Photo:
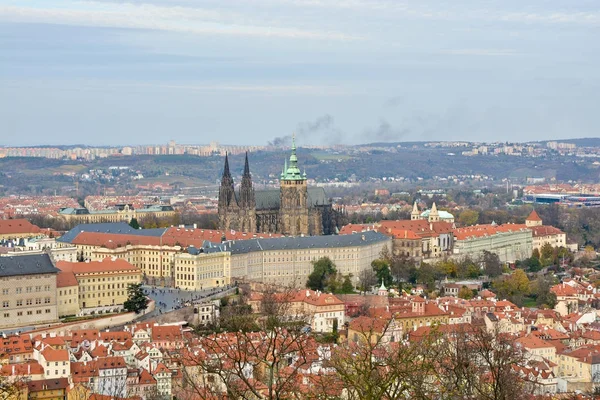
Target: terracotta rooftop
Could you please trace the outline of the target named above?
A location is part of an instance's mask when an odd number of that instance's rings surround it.
[[[525,219],[528,221],[542,221],[542,220],[539,216],[535,210],[532,210],[532,211],[528,217]]]
[[[74,274],[72,271],[60,271],[57,276],[57,280],[56,284],[57,288],[70,287],[79,285]]]
[[[0,235],[21,234],[33,234],[40,233],[40,229],[38,226],[31,224],[28,220],[24,219],[9,219],[7,220],[0,220]]]
[[[79,262],[57,261],[56,266],[63,271],[71,271],[76,275],[86,273],[94,273],[113,272],[126,271],[130,273],[134,271],[141,273],[140,269],[123,259],[107,257],[101,261]]]

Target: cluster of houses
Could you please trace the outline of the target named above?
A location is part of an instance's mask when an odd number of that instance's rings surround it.
[[[76,330],[66,330],[56,333],[28,333],[5,335],[0,340],[0,373],[4,380],[15,383],[16,391],[8,398],[21,399],[40,398],[87,399],[94,395],[110,396],[108,398],[126,398],[131,397],[159,399],[172,399],[172,385],[180,376],[180,371],[173,369],[169,351],[184,347],[184,333],[180,325],[163,325],[140,323],[115,332],[94,329]]]

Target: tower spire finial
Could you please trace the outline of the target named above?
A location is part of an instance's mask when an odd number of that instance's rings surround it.
[[[244,176],[248,176],[250,175],[249,164],[248,157],[248,153],[247,150],[245,154],[245,158],[244,173],[243,171]]]
[[[223,177],[230,177],[230,172],[228,158],[228,153],[226,152],[224,167],[223,173]]]

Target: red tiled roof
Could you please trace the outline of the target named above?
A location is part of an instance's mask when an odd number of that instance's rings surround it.
[[[528,217],[525,219],[528,221],[542,221],[542,220],[539,216],[535,210],[532,210],[532,211]]]
[[[56,378],[54,379],[47,379],[43,380],[31,381],[27,382],[27,385],[29,393],[41,391],[67,389],[69,385],[68,378]]]
[[[369,231],[373,231],[377,230],[377,228],[375,224],[348,224],[344,226],[340,229],[339,235],[344,235]]]
[[[58,273],[57,278],[57,285],[56,283],[57,288],[69,287],[78,285],[78,283],[74,274],[72,271],[62,271]]]
[[[123,357],[118,356],[115,356],[111,357],[101,358],[97,360],[97,364],[99,369],[127,368],[127,366]]]
[[[46,361],[54,362],[55,361],[69,361],[69,355],[67,350],[56,350],[50,347],[46,347],[41,353]]]
[[[31,233],[32,234],[36,233],[40,233],[40,229],[38,226],[31,224],[28,220],[24,219],[10,219],[8,220],[0,220],[0,235],[21,234]]]
[[[564,234],[564,232],[557,228],[550,226],[536,226],[530,228],[534,237],[548,236],[553,235],[557,235]]]
[[[182,340],[182,335],[181,330],[179,326],[157,326],[152,326],[152,341],[171,341]]]
[[[363,333],[367,333],[371,332],[378,333],[383,333],[388,326],[390,322],[390,320],[379,318],[373,318],[365,316],[361,316],[351,321],[349,325],[349,329],[355,331]]]
[[[141,270],[123,259],[107,257],[101,261],[79,262],[58,261],[56,264],[57,268],[63,271],[72,271],[75,275],[83,273],[102,272],[113,272],[126,271],[130,274],[132,270],[141,274]]]
[[[43,367],[36,361],[30,361],[26,363],[14,364],[6,364],[1,366],[0,375],[5,376],[9,376],[13,375],[15,376],[38,375],[43,375],[44,371]]]
[[[507,224],[501,225],[484,224],[480,225],[477,225],[453,229],[455,240],[464,240],[472,238],[491,236],[501,233],[509,233],[522,231],[528,229],[524,224]]]

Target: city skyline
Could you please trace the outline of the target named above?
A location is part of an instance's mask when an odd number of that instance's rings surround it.
[[[597,5],[587,0],[547,2],[492,1],[483,5],[472,0],[456,2],[425,1],[415,5],[389,1],[254,1],[203,2],[148,0],[127,3],[108,1],[5,1],[0,6],[0,47],[4,55],[0,81],[0,118],[5,121],[5,146],[85,143],[91,146],[162,143],[168,138],[181,143],[207,143],[216,138],[223,143],[263,145],[297,131],[299,144],[352,144],[382,141],[434,141],[438,140],[523,141],[596,136],[600,118],[592,105],[598,102],[598,41],[600,11]]]

